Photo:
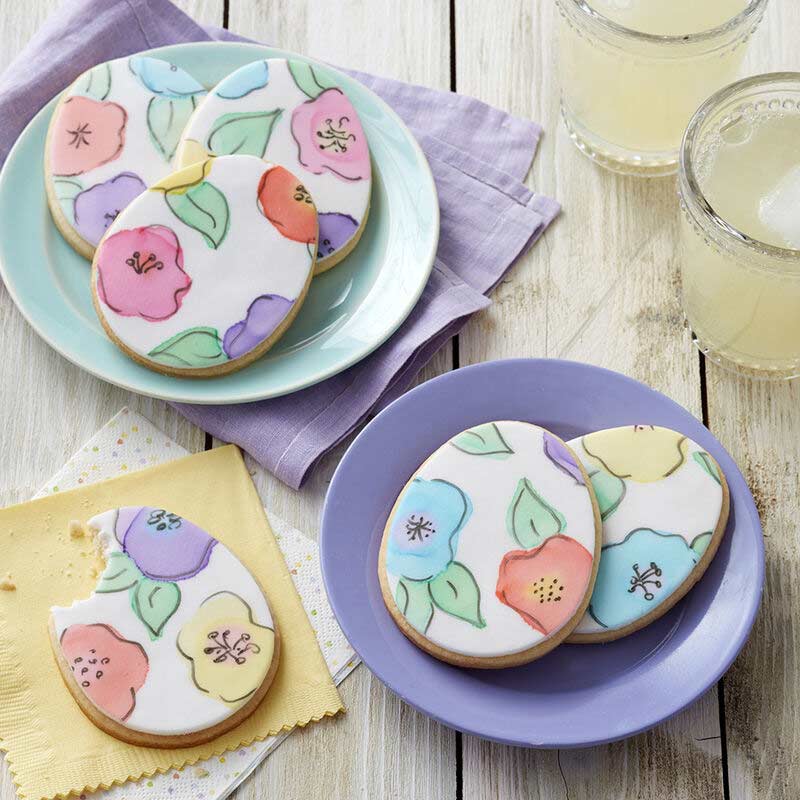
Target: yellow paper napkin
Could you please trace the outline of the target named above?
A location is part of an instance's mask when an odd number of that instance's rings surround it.
[[[39,799],[89,791],[192,763],[344,710],[238,448],[229,445],[108,481],[0,510],[0,742],[21,797]],[[128,505],[166,507],[211,532],[241,559],[264,587],[281,634],[281,652],[278,673],[264,701],[252,715],[235,729],[205,745],[172,750],[130,746],[102,732],[85,717],[64,685],[54,659],[47,629],[50,606],[70,604],[89,595],[97,581],[90,572],[95,560],[92,542],[69,536],[69,521],[85,520],[108,509]]]

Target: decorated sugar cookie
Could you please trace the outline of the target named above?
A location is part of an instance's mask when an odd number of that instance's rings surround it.
[[[315,266],[317,227],[316,210],[307,190],[291,172],[251,156],[237,155],[206,160],[174,173],[139,196],[116,218],[93,258],[92,284],[95,307],[106,332],[119,347],[138,362],[162,373],[199,377],[213,376],[240,369],[265,353],[293,321],[302,304]]]
[[[311,194],[319,213],[319,234],[316,272],[321,272],[334,266],[357,245],[368,215],[371,189],[371,165],[367,140],[357,113],[332,72],[323,66],[295,60],[270,59],[245,65],[221,81],[199,105],[186,127],[175,160],[181,166],[215,155],[247,153],[283,166],[299,178]]]
[[[280,642],[266,597],[251,573],[226,547],[197,525],[168,510],[148,507],[125,507],[106,512],[88,521],[106,564],[92,595],[69,606],[51,608],[50,629],[54,651],[67,686],[82,709],[99,728],[129,743],[161,747],[189,746],[216,737],[245,719],[264,698],[277,668]]]
[[[164,178],[172,171],[171,164],[183,128],[206,90],[196,79],[180,68],[166,61],[141,55],[136,55],[100,64],[80,76],[67,90],[54,111],[50,124],[45,157],[45,178],[49,205],[57,226],[70,244],[81,254],[91,259],[97,244],[117,215],[148,186]]]
[[[570,638],[571,642],[609,641],[627,635],[663,615],[696,583],[712,560],[724,533],[729,509],[729,497],[726,479],[712,457],[688,437],[670,429],[646,425],[635,425],[593,432],[568,442],[590,476],[603,520],[603,545],[597,579],[588,611]]]
[[[563,641],[584,614],[594,582],[600,545],[600,520],[586,474],[568,447],[553,434],[526,422],[500,421],[483,424],[458,434],[436,450],[410,479],[395,503],[386,525],[379,559],[379,576],[386,606],[406,636],[423,649],[442,660],[461,666],[494,668],[523,664],[542,656]]]

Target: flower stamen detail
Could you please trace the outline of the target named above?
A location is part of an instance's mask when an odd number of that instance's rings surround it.
[[[212,631],[207,634],[207,638],[215,644],[203,648],[204,655],[214,655],[213,663],[222,663],[229,659],[240,665],[246,663],[247,659],[245,653],[259,654],[262,649],[256,644],[250,641],[251,637],[248,633],[242,633],[234,643],[230,643],[229,638],[231,633],[230,629],[225,629],[221,634],[217,631]]]
[[[421,514],[418,519],[412,514],[409,519],[405,524],[406,533],[409,541],[422,541],[431,535],[437,533],[430,520],[426,520]]]
[[[137,274],[145,274],[152,269],[161,270],[164,266],[163,262],[156,259],[155,253],[150,253],[144,261],[141,260],[141,255],[139,251],[134,251],[131,258],[126,259],[125,263],[133,268]]]
[[[346,153],[348,150],[348,142],[355,142],[357,137],[347,129],[346,124],[350,121],[348,116],[341,116],[338,121],[338,127],[333,124],[333,118],[325,118],[325,128],[316,132],[317,137],[324,140],[326,144],[319,143],[319,149],[324,150],[332,149],[335,153]]]
[[[633,564],[634,575],[630,579],[631,586],[628,590],[629,593],[635,593],[637,589],[642,588],[644,599],[650,601],[654,599],[655,595],[648,587],[652,586],[656,588],[661,588],[662,582],[656,579],[662,576],[662,571],[655,562],[650,562],[649,568],[641,572],[638,563]]]
[[[72,137],[68,143],[68,146],[73,146],[78,150],[82,144],[87,146],[90,144],[89,137],[92,133],[88,123],[82,123],[77,125],[75,129],[67,130],[67,133]]]

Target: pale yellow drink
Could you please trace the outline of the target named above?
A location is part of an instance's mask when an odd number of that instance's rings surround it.
[[[735,78],[745,51],[744,43],[760,20],[767,0],[556,0],[561,11],[560,34],[560,66],[563,114],[571,135],[581,149],[600,163],[622,172],[653,174],[668,174],[675,171],[682,134],[692,114],[708,96]]]
[[[770,75],[748,80],[728,90],[728,100],[709,101],[703,120],[692,123],[685,146],[681,177],[681,192],[683,201],[681,266],[685,315],[701,347],[717,360],[767,376],[792,377],[800,373],[800,108],[800,74],[779,79]]]

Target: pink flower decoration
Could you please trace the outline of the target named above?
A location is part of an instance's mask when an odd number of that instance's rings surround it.
[[[135,694],[144,684],[149,668],[148,658],[142,646],[135,642],[124,639],[113,627],[105,624],[75,624],[65,629],[60,640],[62,651],[75,680],[92,702],[108,715],[119,720],[126,720],[135,709]]]
[[[357,114],[345,94],[340,89],[332,88],[324,91],[316,99],[305,102],[294,110],[291,123],[291,130],[299,149],[298,158],[301,164],[315,174],[321,174],[327,170],[346,180],[358,180],[369,177],[371,168],[367,142]]]
[[[185,295],[191,287],[191,278],[183,271],[183,254],[176,234],[166,226],[152,225],[144,227],[122,230],[102,240],[96,254],[98,295],[103,303],[121,316],[139,316],[149,321],[165,320],[177,312]]]
[[[113,102],[103,102],[81,96],[68,98],[58,109],[51,137],[50,150],[51,170],[55,175],[68,176],[81,174],[116,159],[120,154],[124,145],[127,113],[123,107]]]

